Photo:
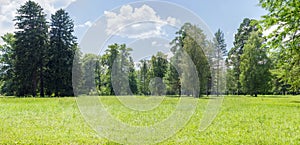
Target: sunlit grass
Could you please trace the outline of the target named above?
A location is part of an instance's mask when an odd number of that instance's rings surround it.
[[[175,135],[160,144],[300,144],[300,96],[265,96],[256,98],[241,96],[242,97],[233,96],[227,97],[226,95],[221,109],[218,115],[211,125],[203,132],[199,131],[200,122],[208,99],[204,99],[184,98],[189,99],[199,100],[196,112],[187,125]],[[0,97],[0,144],[113,144],[113,142],[98,137],[97,133],[86,124],[78,109],[75,98],[14,98]],[[178,98],[166,97],[158,107],[150,111],[138,111],[132,110],[124,106],[119,100],[114,97],[101,97],[101,101],[112,115],[123,122],[129,124],[136,126],[143,126],[152,125],[165,119],[172,113],[178,102]]]

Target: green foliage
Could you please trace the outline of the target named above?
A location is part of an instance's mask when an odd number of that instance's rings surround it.
[[[95,84],[100,87],[100,94],[105,95],[129,95],[136,94],[138,93],[136,77],[136,73],[134,68],[134,64],[131,58],[130,59],[130,54],[131,48],[127,48],[125,44],[121,44],[121,45],[114,43],[116,44],[110,45],[109,44],[108,48],[103,56],[101,56],[101,61],[100,61],[103,69],[101,79],[101,84]]]
[[[102,82],[97,82],[96,78],[99,77],[97,73],[96,72],[100,71],[98,67],[99,58],[97,55],[93,54],[85,54],[82,59],[82,86],[80,87],[79,94],[92,95],[96,95],[97,93],[96,86],[96,82],[99,83],[101,83]],[[97,85],[98,86],[100,84],[97,84]],[[98,88],[99,90],[99,87]]]
[[[47,65],[47,94],[50,96],[53,92],[55,96],[74,96],[72,82],[72,71],[73,63],[75,52],[77,48],[76,41],[76,37],[72,34],[74,31],[74,26],[73,21],[65,10],[59,9],[55,14],[51,16],[50,46],[47,57],[49,59]]]
[[[240,69],[241,59],[241,55],[242,55],[244,51],[244,47],[248,40],[251,32],[260,30],[261,29],[256,20],[252,20],[247,18],[245,18],[238,29],[238,31],[236,35],[235,33],[234,47],[229,51],[227,61],[226,59],[226,63],[228,67],[228,69],[232,69],[233,71],[227,75],[232,75],[234,76],[229,76],[226,78],[230,80],[227,81],[227,85],[231,87],[229,88],[228,86],[227,88],[229,92],[234,92],[234,94],[240,94],[242,93],[241,89],[240,78],[241,71]],[[234,84],[229,84],[229,83],[233,83]]]
[[[263,46],[262,48],[261,46],[263,42],[262,34],[258,32],[251,32],[249,38],[247,42],[244,46],[244,51],[242,55],[241,56],[241,63],[240,68],[241,72],[240,77],[240,81],[243,91],[244,92],[248,94],[257,96],[258,93],[263,94],[268,92],[269,88],[269,83],[271,76],[269,69],[270,69],[270,61],[266,54],[266,50]]]
[[[135,65],[133,60],[130,56],[129,61],[129,75],[128,73],[130,89],[133,95],[134,94],[139,94],[138,85],[137,77],[137,73],[135,69]]]
[[[212,90],[215,90],[217,95],[226,93],[225,92],[225,88],[223,87],[226,82],[225,81],[225,76],[224,72],[225,70],[224,61],[225,63],[224,58],[227,54],[227,50],[226,48],[227,46],[225,42],[224,34],[219,28],[218,30],[214,36],[215,36],[213,44],[215,45],[213,49],[215,49],[215,51],[213,52],[215,56],[213,56],[213,60],[211,60],[213,65],[212,68],[212,80],[214,85],[211,87],[216,87]]]
[[[260,6],[266,9],[269,13],[263,17],[262,22],[265,30],[273,30],[267,37],[268,41],[267,45],[269,46],[271,53],[278,60],[275,67],[273,72],[277,79],[282,85],[280,86],[283,87],[290,86],[290,91],[295,93],[300,91],[300,51],[299,47],[300,41],[300,35],[299,31],[300,25],[299,21],[300,17],[300,1],[296,0],[275,0],[271,1],[267,0],[260,0]]]
[[[227,50],[226,48],[227,46],[225,42],[224,34],[219,28],[218,30],[215,34],[214,36],[215,36],[214,42],[216,46],[217,51],[216,51],[218,55],[217,55],[219,59],[221,56],[226,56],[227,54]]]
[[[148,87],[150,82],[150,65],[148,60],[141,60],[140,63],[140,67],[139,65],[140,70],[138,72],[138,86],[140,94],[145,95],[149,95],[150,93],[150,91]]]
[[[198,97],[202,94],[208,94],[210,90],[210,83],[211,73],[208,59],[207,54],[204,53],[204,49],[211,49],[207,45],[208,40],[202,30],[195,25],[193,25],[189,23],[185,23],[178,32],[175,33],[179,36],[176,36],[175,38],[171,43],[173,46],[171,50],[174,54],[178,51],[185,51],[193,62],[196,67],[199,79],[200,84],[199,88],[200,92],[200,94],[195,94],[195,90],[189,90],[189,88],[194,88],[192,87],[188,87],[183,91],[188,95],[193,93],[194,97]],[[183,86],[191,86],[195,84],[190,84],[194,81],[189,80],[191,75],[187,73],[192,73],[188,71],[180,71],[182,72],[181,77],[181,82],[186,84]],[[189,64],[188,60],[183,60],[180,62],[181,66],[180,65],[181,70],[190,70],[189,67],[190,67],[194,64]]]
[[[48,22],[46,20],[46,15],[43,11],[43,8],[37,3],[29,0],[17,10],[17,14],[14,20],[17,31],[13,34],[8,34],[2,37],[6,45],[1,46],[1,62],[3,66],[1,68],[1,78],[2,82],[1,89],[1,93],[6,95],[27,96],[39,96],[44,97],[45,95],[50,96],[74,96],[72,81],[72,71],[74,62],[75,66],[79,66],[79,57],[75,58],[75,55],[80,53],[76,43],[76,38],[73,36],[74,28],[73,20],[69,17],[68,13],[61,9],[51,16],[50,33],[48,32],[49,28]],[[79,79],[73,79],[75,89],[79,87],[80,83],[80,70],[76,70],[79,74],[74,74]]]
[[[175,55],[170,59],[170,63],[169,63],[165,78],[164,82],[167,84],[167,94],[170,95],[181,95],[181,89],[180,72],[179,68],[180,69],[179,65],[178,65],[180,61],[178,52],[177,54],[176,52]]]
[[[13,34],[9,33],[8,33],[1,37],[3,40],[5,44],[1,46],[0,44],[0,56],[1,70],[0,68],[1,87],[0,92],[1,90],[1,94],[9,95],[11,96],[15,94],[15,90],[17,85],[14,81],[15,71],[14,65],[15,67],[15,58],[14,60],[15,54],[15,39]]]
[[[82,89],[83,75],[82,62],[81,57],[82,55],[80,51],[78,46],[75,46],[75,55],[73,60],[72,75],[72,84],[74,95],[78,96],[80,93],[81,87]]]
[[[45,69],[46,71],[45,65],[47,62],[47,55],[49,43],[48,40],[48,26],[46,20],[46,15],[43,11],[43,8],[39,4],[32,1],[28,1],[17,10],[17,14],[15,18],[17,32],[15,32],[15,39],[16,37],[15,46],[15,80],[18,85],[16,92],[16,95],[21,96],[27,96],[31,95],[36,97],[39,90],[40,96],[44,96],[44,85]]]
[[[162,81],[165,76],[165,75],[167,71],[168,65],[167,56],[161,52],[159,52],[155,55],[157,56],[152,56],[152,57],[150,61],[151,68],[150,71],[150,77],[152,78],[149,85],[150,90],[152,94],[150,95],[159,95],[157,96],[165,95],[164,92],[164,91],[166,88]]]

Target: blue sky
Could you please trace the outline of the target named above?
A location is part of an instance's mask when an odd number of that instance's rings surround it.
[[[219,28],[224,32],[227,45],[229,50],[233,45],[234,34],[237,32],[237,29],[244,18],[248,17],[249,18],[260,19],[260,15],[261,16],[268,13],[258,6],[258,0],[187,0],[183,1],[179,0],[175,0],[171,1],[164,1],[167,2],[171,2],[190,10],[201,18],[208,26],[213,33]],[[77,1],[68,6],[67,9],[70,13],[74,19],[77,25],[81,25],[82,27],[76,29],[76,34],[81,41],[87,29],[89,25],[90,27],[91,22],[95,22],[98,18],[104,15],[104,11],[109,11],[111,10],[133,2],[137,2],[138,1],[126,0],[110,1],[110,2],[102,0],[77,0]],[[167,9],[163,11],[168,11]],[[160,8],[158,7],[156,10]]]
[[[227,45],[228,45],[227,49],[230,49],[237,29],[244,18],[248,17],[249,18],[260,19],[260,16],[268,13],[258,6],[258,0],[186,0],[158,1],[162,2],[176,3],[177,7],[182,7],[182,9],[171,9],[171,7],[154,4],[156,1],[149,2],[145,1],[121,0],[115,0],[111,1],[103,0],[33,0],[40,4],[48,15],[48,19],[58,8],[63,8],[67,10],[75,22],[75,34],[78,38],[78,42],[82,42],[86,32],[97,31],[101,35],[91,39],[102,41],[113,31],[124,24],[125,20],[118,21],[120,18],[121,13],[120,8],[126,13],[126,11],[131,10],[134,15],[131,19],[140,19],[145,20],[150,19],[152,20],[166,22],[166,24],[156,25],[158,24],[143,23],[144,27],[136,25],[131,25],[139,29],[144,28],[148,29],[153,28],[153,31],[149,31],[149,33],[142,33],[145,35],[127,35],[131,39],[123,39],[125,33],[129,33],[134,32],[138,34],[143,32],[141,31],[122,31],[115,37],[109,39],[111,40],[125,42],[137,47],[145,44],[146,40],[136,41],[140,36],[148,39],[149,36],[154,36],[158,37],[163,36],[159,41],[155,38],[149,40],[147,45],[151,46],[162,47],[172,38],[176,29],[167,25],[175,23],[179,25],[179,21],[188,21],[189,19],[198,25],[195,17],[185,17],[185,15],[192,14],[199,17],[205,24],[199,24],[203,26],[208,26],[208,28],[213,34],[219,28],[224,32]],[[10,1],[4,0],[0,0],[0,36],[5,33],[14,31],[13,19],[18,8],[28,0],[16,0]],[[99,28],[104,30],[92,29],[95,23],[101,25]],[[144,13],[144,16],[137,16],[138,11],[140,13]],[[122,23],[119,25],[114,26],[114,23]],[[114,9],[112,13],[108,12]],[[99,38],[103,36],[103,40]],[[138,10],[135,12],[136,7]],[[90,47],[96,47],[94,46],[87,46]],[[137,5],[136,2],[140,2]]]

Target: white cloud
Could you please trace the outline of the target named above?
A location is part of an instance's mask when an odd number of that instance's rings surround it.
[[[119,13],[106,11],[104,13],[107,20],[107,24],[106,33],[109,35],[115,35],[123,37],[131,38],[136,39],[138,38],[143,39],[152,37],[156,37],[165,35],[165,33],[162,29],[163,26],[168,25],[176,25],[177,21],[176,19],[171,17],[167,17],[166,19],[161,18],[156,12],[155,10],[147,5],[144,5],[138,8],[133,8],[133,7],[129,5],[125,5],[120,8]]]
[[[157,45],[157,41],[153,41],[152,44],[152,46],[156,46]]]
[[[83,28],[88,27],[88,28],[94,25],[93,24],[91,21],[88,21],[83,24],[77,25],[76,24],[75,28]]]
[[[151,47],[161,47],[169,49],[171,48],[171,45],[168,43],[162,41],[160,42],[156,41],[152,41],[151,45],[153,46]]]
[[[28,0],[0,0],[0,36],[4,35],[4,34],[9,32],[13,32],[14,28],[14,24],[13,19],[14,19],[16,14],[16,10]],[[52,15],[50,14],[54,14],[57,9],[61,8],[65,8],[70,4],[73,2],[77,1],[75,0],[32,0],[40,4],[46,14],[47,14],[48,18]],[[1,44],[1,40],[0,42]]]

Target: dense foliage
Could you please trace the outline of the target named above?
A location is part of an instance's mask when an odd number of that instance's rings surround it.
[[[261,7],[270,12],[259,20],[245,18],[240,25],[234,38],[234,46],[227,52],[224,35],[220,29],[215,33],[214,38],[210,40],[198,26],[187,22],[176,32],[175,37],[170,43],[172,55],[171,57],[160,52],[147,59],[134,62],[131,56],[132,49],[123,44],[116,44],[109,45],[103,55],[85,54],[81,56],[74,34],[74,23],[67,12],[61,9],[51,16],[50,22],[47,22],[43,8],[37,3],[29,0],[17,10],[15,21],[16,30],[14,34],[7,33],[2,37],[4,44],[0,45],[1,79],[0,93],[4,95],[29,96],[73,96],[81,94],[98,95],[189,95],[196,97],[213,94],[247,94],[251,95],[266,94],[296,94],[300,92],[300,36],[300,24],[299,20],[300,2],[293,0],[276,0],[272,1],[264,0],[259,1]],[[199,93],[195,89],[191,72],[187,71],[194,65],[199,79]],[[179,52],[185,52],[193,62],[190,62]],[[224,72],[226,66],[227,73]]]
[[[1,92],[6,95],[27,96],[39,96],[44,97],[45,95],[50,96],[54,95],[57,96],[74,96],[72,85],[72,70],[74,54],[77,49],[75,41],[76,39],[72,34],[74,25],[72,20],[64,10],[58,10],[52,17],[50,27],[46,20],[46,15],[43,11],[43,9],[39,4],[32,1],[28,1],[17,10],[17,14],[15,20],[16,30],[15,34],[8,34],[2,37],[6,45],[1,46],[1,61],[3,66],[1,70],[2,81]]]
[[[267,0],[260,0],[260,6],[270,12],[267,15],[263,16],[262,22],[265,30],[271,31],[267,35],[268,42],[266,46],[268,46],[270,50],[270,54],[272,58],[274,63],[274,67],[272,71],[274,76],[276,80],[274,81],[277,85],[273,87],[273,91],[278,93],[282,92],[284,94],[288,92],[295,94],[300,92],[300,14],[300,1],[296,0],[275,0],[271,1]]]

